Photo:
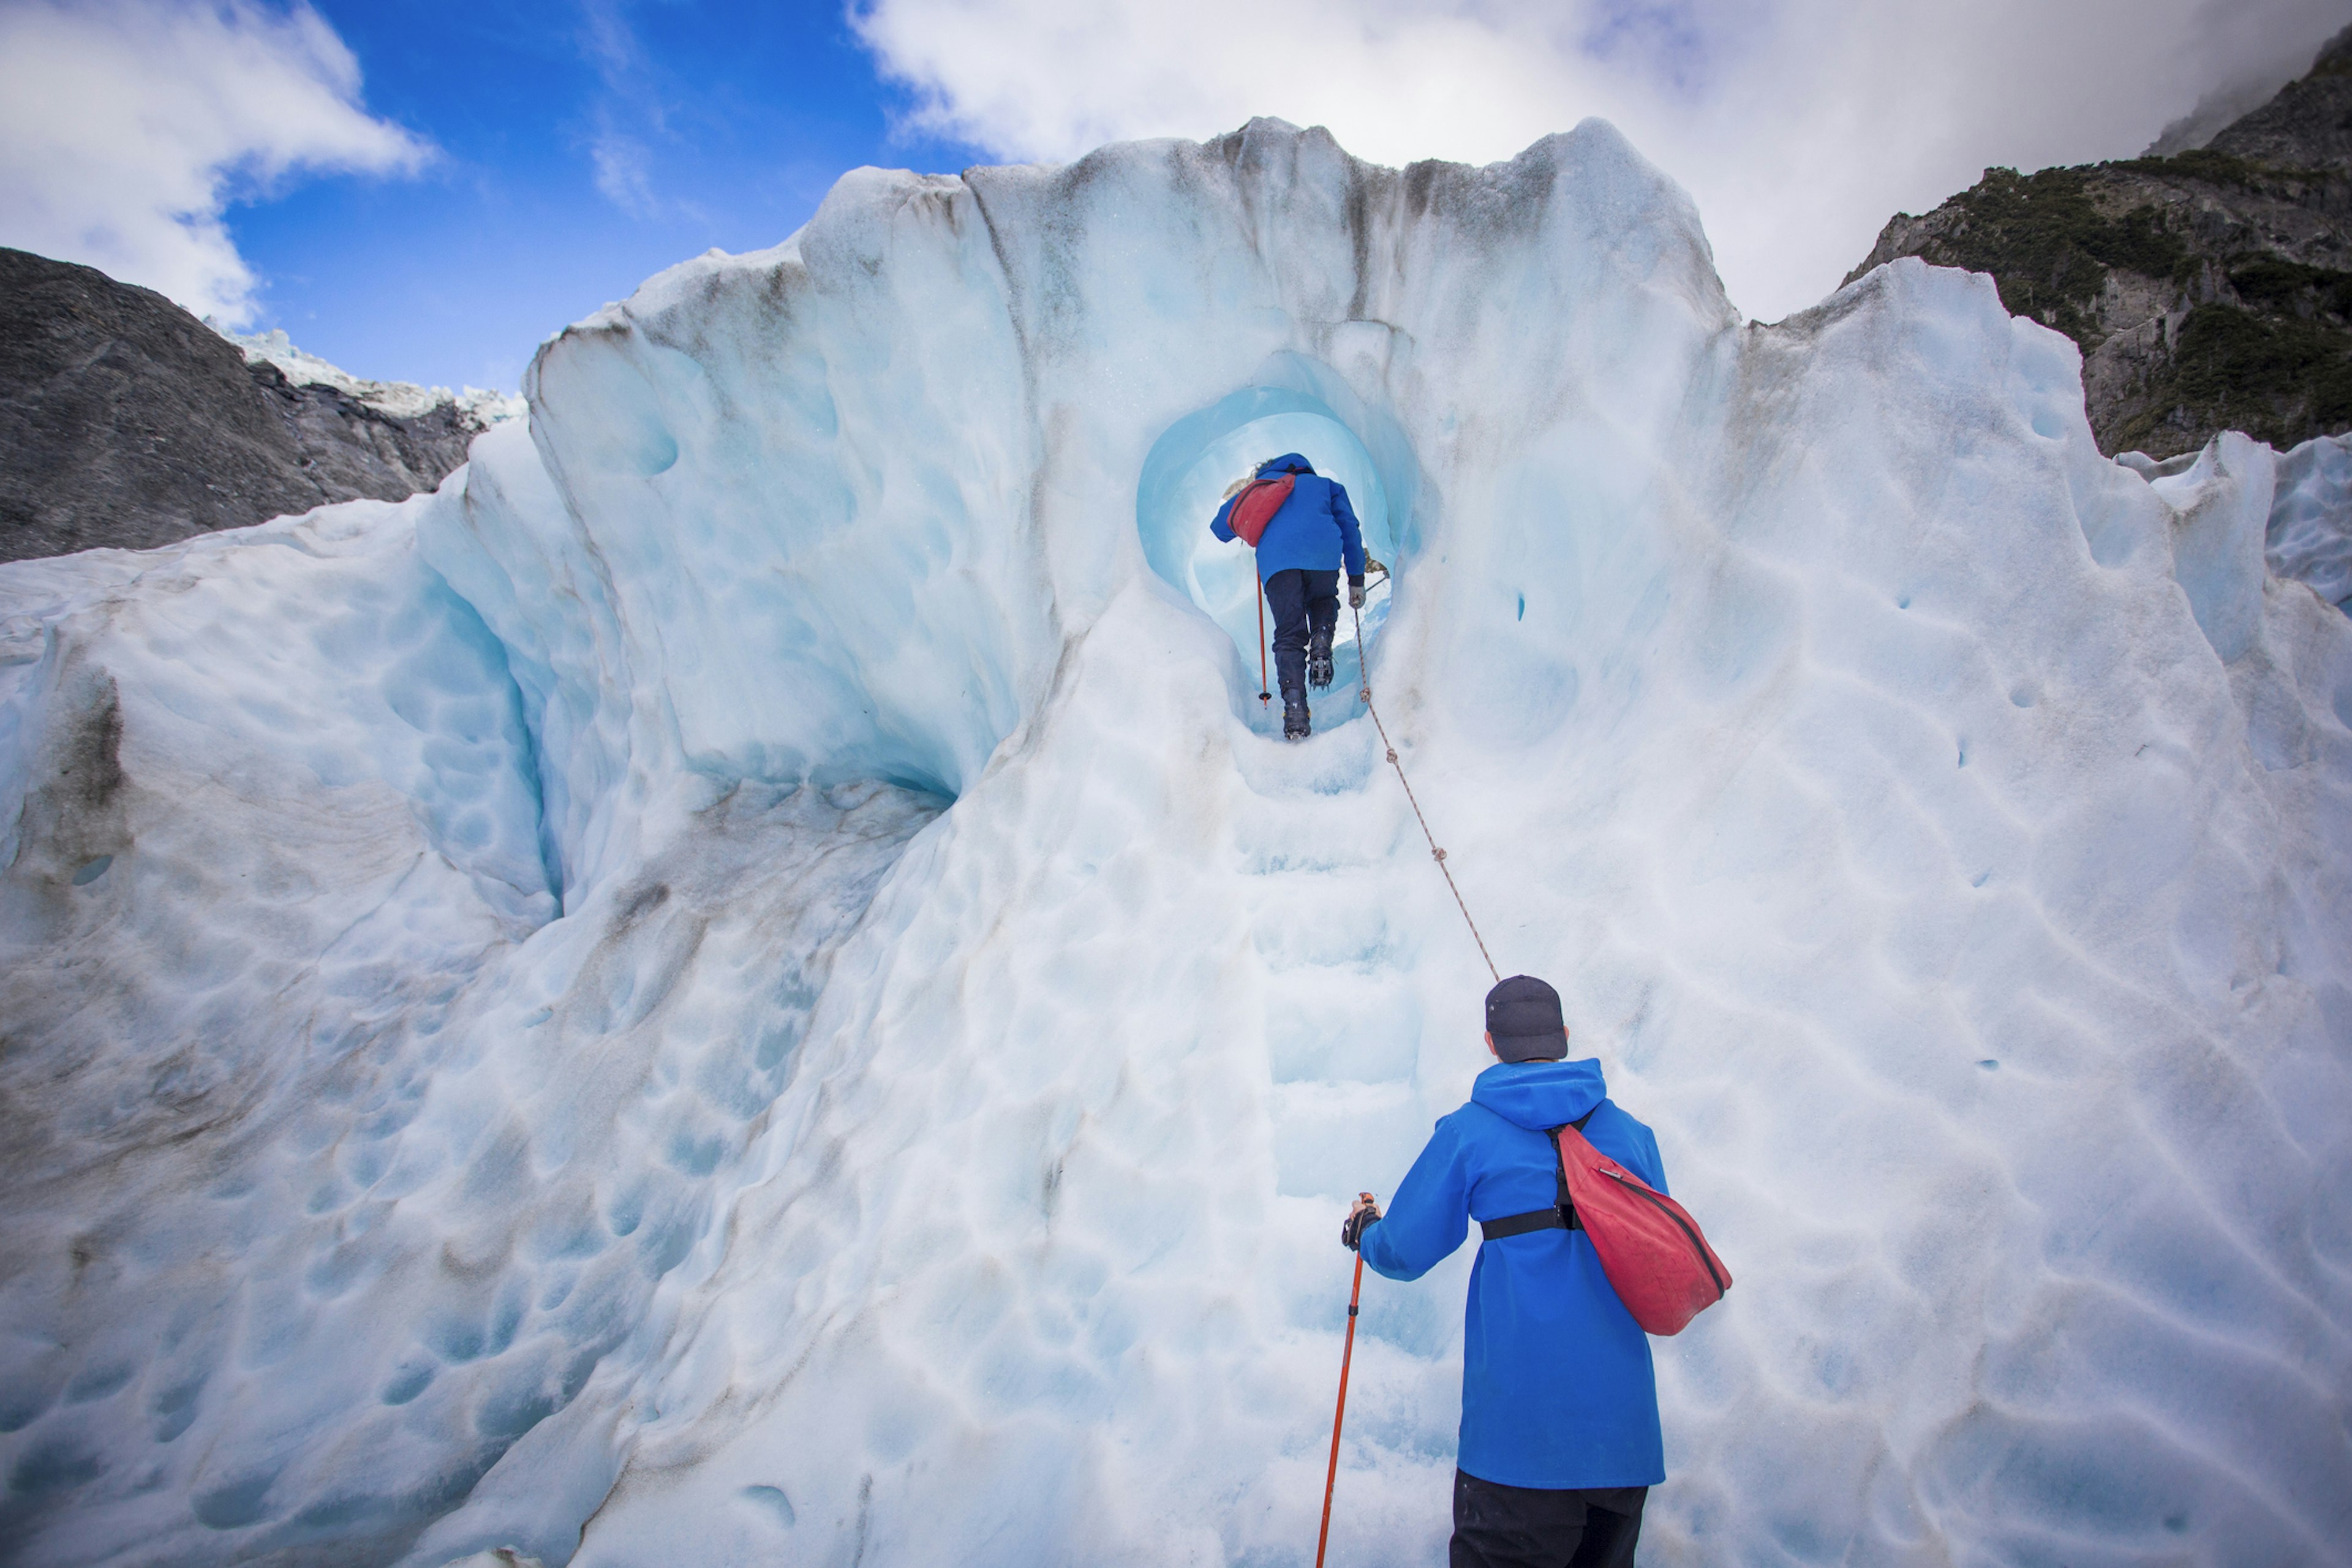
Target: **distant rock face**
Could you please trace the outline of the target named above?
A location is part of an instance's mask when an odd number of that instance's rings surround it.
[[[2086,409],[2103,451],[2142,450],[2159,458],[2198,449],[2222,429],[2241,429],[2282,448],[2352,426],[2352,28],[2324,47],[2309,74],[2221,131],[2201,150],[2025,174],[1992,168],[1978,184],[1922,216],[1896,215],[1850,279],[1904,255],[1992,274],[2009,310],[2070,335],[2083,350]]]
[[[359,497],[394,500],[434,487],[462,461],[484,422],[477,412],[446,402],[409,418],[382,412],[331,386],[292,384],[274,363],[256,363],[191,314],[153,291],[120,283],[96,269],[0,247],[0,560],[20,560],[98,547],[146,548]]]

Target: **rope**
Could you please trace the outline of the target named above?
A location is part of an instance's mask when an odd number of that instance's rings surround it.
[[[1360,694],[1369,713],[1372,716],[1383,743],[1387,762],[1394,768],[1436,862],[1496,982],[1499,984],[1500,975],[1448,868],[1446,851],[1438,846],[1402,767],[1397,752],[1373,703],[1360,609],[1350,605],[1355,626],[1361,681]]]

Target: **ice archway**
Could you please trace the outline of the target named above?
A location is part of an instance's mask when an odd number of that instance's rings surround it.
[[[1302,453],[1325,475],[1345,485],[1357,513],[1368,553],[1397,571],[1401,563],[1399,510],[1410,507],[1419,486],[1418,467],[1393,420],[1374,426],[1388,460],[1384,463],[1315,390],[1297,390],[1286,382],[1346,390],[1330,370],[1293,355],[1283,355],[1264,373],[1265,383],[1241,389],[1173,425],[1154,444],[1143,465],[1135,506],[1146,557],[1155,573],[1211,617],[1234,641],[1249,694],[1258,689],[1262,630],[1253,559],[1244,545],[1216,542],[1206,528],[1229,484],[1258,462],[1289,450]],[[1331,692],[1315,699],[1318,728],[1327,731],[1361,712],[1356,621],[1343,606],[1335,640],[1336,678]],[[1393,579],[1375,575],[1362,616],[1363,638],[1375,647],[1389,612]],[[1255,729],[1277,731],[1280,713],[1248,699],[1238,709]]]

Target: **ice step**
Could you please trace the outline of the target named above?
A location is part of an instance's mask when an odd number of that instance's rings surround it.
[[[1285,838],[1267,837],[1242,844],[1240,868],[1246,875],[1264,877],[1307,876],[1346,877],[1385,869],[1389,861],[1380,851],[1325,834]]]
[[[1381,903],[1363,889],[1338,889],[1326,883],[1282,887],[1274,897],[1260,898],[1250,913],[1252,945],[1271,975],[1281,976],[1301,969],[1328,969],[1365,975],[1392,973],[1409,966],[1419,945],[1392,923]]]
[[[1409,1166],[1429,1132],[1429,1122],[1421,1097],[1409,1082],[1342,1084],[1319,1082],[1273,1085],[1268,1101],[1278,1192],[1284,1195],[1346,1199],[1381,1174],[1391,1180]]]
[[[1297,810],[1284,804],[1250,801],[1234,824],[1234,840],[1242,870],[1252,875],[1340,874],[1391,870],[1421,848],[1418,830],[1402,801],[1341,803],[1319,799]]]
[[[1316,1082],[1355,1084],[1410,1081],[1416,1065],[1421,1028],[1419,999],[1400,976],[1391,973],[1362,975],[1300,970],[1269,989],[1265,1010],[1265,1037],[1271,1078],[1276,1086]]]

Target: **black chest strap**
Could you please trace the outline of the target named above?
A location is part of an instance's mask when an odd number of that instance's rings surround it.
[[[1554,1128],[1548,1132],[1555,1155],[1556,1202],[1553,1206],[1479,1222],[1484,1241],[1491,1241],[1547,1229],[1575,1230],[1582,1228],[1565,1177],[1564,1158],[1559,1144],[1559,1129]],[[1597,1103],[1592,1110],[1570,1124],[1580,1132],[1600,1107]]]

